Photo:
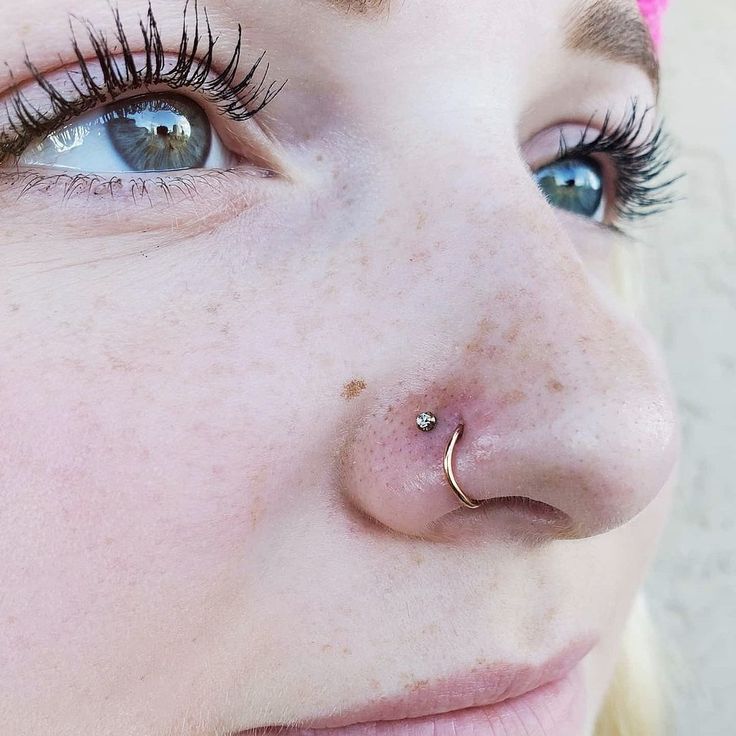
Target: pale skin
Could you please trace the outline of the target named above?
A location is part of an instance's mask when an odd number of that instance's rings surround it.
[[[619,292],[612,260],[626,239],[584,218],[548,205],[528,169],[555,157],[560,125],[575,130],[610,108],[619,119],[632,98],[654,105],[653,82],[639,66],[564,48],[568,0],[496,1],[405,0],[380,19],[352,16],[319,2],[212,0],[207,7],[216,30],[226,38],[239,20],[244,26],[244,65],[266,48],[270,78],[290,81],[268,107],[245,124],[210,117],[226,147],[244,155],[254,147],[279,177],[234,177],[233,185],[167,201],[158,193],[142,204],[125,195],[64,198],[59,191],[0,189],[0,403],[4,419],[0,433],[0,721],[15,735],[205,736],[325,714],[481,663],[544,661],[583,632],[600,639],[584,660],[589,709],[587,736],[612,673],[623,625],[651,561],[672,501],[681,444],[676,406],[660,349]],[[108,29],[111,11],[102,0],[0,2],[2,56],[23,84],[23,43],[39,64],[69,63],[69,11]],[[527,495],[566,512],[575,532],[531,542],[497,510],[481,516],[462,508],[441,475],[442,450],[460,415],[466,423],[456,470],[471,495]],[[182,3],[157,0],[156,17],[175,52]],[[413,418],[424,409],[441,419],[431,434],[418,431]],[[121,14],[132,29],[146,5],[121,0]],[[8,69],[2,69],[0,93],[9,95]]]

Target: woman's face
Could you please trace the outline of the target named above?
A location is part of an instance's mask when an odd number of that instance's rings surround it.
[[[397,0],[381,6],[323,0],[209,0],[206,10],[215,44],[209,64],[205,7],[187,7],[188,46],[182,51],[182,0],[155,0],[148,20],[146,3],[119,1],[121,34],[104,0],[0,2],[2,146],[0,256],[1,443],[0,546],[0,710],[7,734],[206,736],[314,718],[423,689],[435,680],[498,665],[539,665],[575,644],[588,703],[572,736],[588,735],[615,663],[619,637],[666,519],[681,446],[676,407],[659,350],[625,298],[620,262],[633,243],[616,228],[663,198],[642,167],[656,165],[656,65],[634,1]],[[479,509],[462,506],[443,473],[444,448],[460,422],[465,429],[454,450],[454,476]],[[540,521],[503,497],[528,497],[558,510]],[[415,419],[422,410],[437,415],[433,431],[420,431]],[[236,88],[265,50],[266,55],[247,84]],[[271,82],[273,97],[250,116]]]

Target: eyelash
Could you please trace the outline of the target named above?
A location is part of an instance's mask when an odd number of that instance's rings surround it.
[[[628,116],[615,126],[611,125],[611,111],[607,112],[598,133],[592,138],[586,141],[592,120],[586,125],[577,144],[569,147],[561,130],[559,148],[557,160],[568,158],[595,158],[606,155],[613,161],[616,179],[614,208],[617,216],[622,219],[632,221],[663,212],[674,202],[673,185],[680,179],[680,175],[662,181],[661,177],[672,162],[669,152],[669,137],[662,122],[645,140],[638,142],[646,117],[652,108],[647,108],[639,115],[639,103],[634,99]]]
[[[19,157],[30,143],[45,136],[99,104],[112,102],[126,92],[157,84],[164,84],[173,89],[185,88],[196,91],[215,105],[220,113],[235,121],[244,121],[262,110],[282,89],[287,80],[274,90],[275,80],[269,84],[260,102],[254,106],[268,74],[268,62],[259,85],[252,91],[252,79],[264,56],[265,50],[245,75],[236,83],[236,76],[241,54],[242,26],[238,24],[236,41],[229,61],[218,75],[212,76],[214,60],[213,54],[218,38],[213,35],[206,8],[204,12],[204,31],[201,27],[198,1],[194,0],[194,27],[191,33],[187,21],[189,0],[185,1],[182,34],[175,63],[168,71],[164,71],[164,50],[159,30],[149,1],[145,22],[142,18],[139,25],[143,41],[145,61],[141,70],[137,66],[118,9],[114,8],[115,41],[121,46],[122,65],[113,53],[103,32],[99,32],[87,21],[84,25],[97,62],[100,66],[103,84],[96,82],[72,29],[72,47],[81,81],[81,87],[69,71],[66,75],[74,90],[73,98],[67,97],[51,84],[26,55],[25,64],[36,83],[49,98],[50,111],[44,113],[30,104],[22,92],[16,92],[6,105],[9,120],[6,130],[0,132],[0,164],[10,157]],[[200,56],[200,49],[204,46],[206,51]]]

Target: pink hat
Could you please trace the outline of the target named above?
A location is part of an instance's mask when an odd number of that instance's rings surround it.
[[[660,41],[661,21],[661,16],[668,4],[668,0],[638,0],[641,11],[650,28],[655,48],[659,48]]]

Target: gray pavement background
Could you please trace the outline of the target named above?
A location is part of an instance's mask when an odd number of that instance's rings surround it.
[[[669,645],[677,690],[678,736],[736,736],[736,485],[733,480],[736,451],[736,42],[736,0],[673,0],[664,24],[662,111],[678,148],[678,165],[688,176],[678,189],[687,198],[643,235],[647,255],[644,286],[649,310],[643,320],[659,340],[668,362],[683,421],[684,455],[672,516],[646,584],[651,607]]]

